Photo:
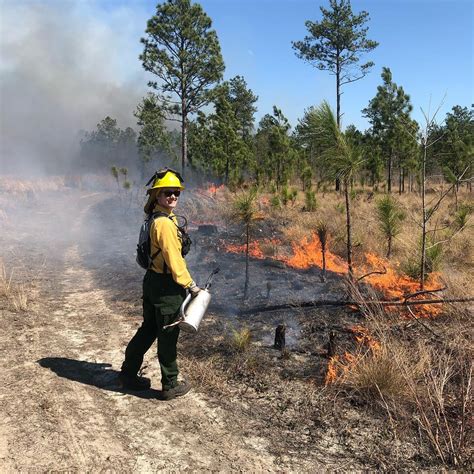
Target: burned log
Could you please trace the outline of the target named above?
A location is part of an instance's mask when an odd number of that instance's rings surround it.
[[[242,309],[240,312],[241,315],[281,310],[310,308],[328,306],[338,307],[347,306],[377,305],[384,306],[407,306],[426,305],[450,303],[474,302],[474,297],[470,297],[468,298],[429,299],[423,300],[414,300],[410,301],[400,300],[370,300],[362,302],[353,300],[318,300],[302,302],[285,303],[276,305],[258,306],[252,308]]]
[[[274,346],[275,349],[283,350],[285,349],[286,341],[285,339],[286,327],[284,324],[279,324],[281,325],[278,325],[275,331],[275,335]]]
[[[326,345],[327,353],[327,357],[328,359],[332,357],[337,353],[337,349],[336,332],[332,329],[329,333],[329,339],[327,344]]]
[[[405,294],[404,301],[408,301],[411,298],[415,298],[413,297],[420,296],[426,294],[432,294],[438,292],[445,291],[447,288],[447,286],[444,286],[444,287],[436,289],[429,290],[425,290],[419,291],[406,295]]]
[[[204,235],[212,235],[218,233],[217,228],[215,225],[211,224],[200,224],[198,227],[197,232]]]

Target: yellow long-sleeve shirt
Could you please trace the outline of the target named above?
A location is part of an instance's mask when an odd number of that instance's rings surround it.
[[[151,269],[158,273],[170,273],[174,281],[183,287],[188,288],[193,282],[184,259],[181,254],[182,245],[180,237],[180,232],[178,229],[176,216],[170,211],[160,206],[156,205],[153,212],[161,212],[166,214],[170,217],[159,217],[155,219],[150,228],[151,255],[160,250],[159,254],[154,258]]]

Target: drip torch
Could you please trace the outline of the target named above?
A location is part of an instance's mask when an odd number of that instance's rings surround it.
[[[180,318],[172,324],[164,326],[164,329],[178,325],[183,330],[187,332],[196,333],[210,303],[211,297],[209,290],[214,276],[221,270],[218,266],[217,268],[213,270],[209,276],[203,289],[193,298],[191,294],[189,293],[183,302],[180,308]]]

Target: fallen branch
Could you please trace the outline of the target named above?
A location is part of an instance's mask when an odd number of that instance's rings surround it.
[[[416,316],[416,315],[409,306],[408,308],[407,308],[411,315],[414,320],[427,330],[433,334],[433,335],[439,339],[442,339],[440,335],[431,329],[430,327],[420,320],[420,318]]]
[[[352,300],[319,300],[296,303],[285,303],[277,305],[261,306],[245,309],[241,309],[240,314],[249,314],[263,312],[275,311],[294,308],[295,309],[316,307],[331,306],[339,307],[346,306],[380,305],[383,306],[403,306],[426,305],[450,303],[474,302],[474,297],[469,297],[467,298],[439,299],[421,300],[408,301],[402,300],[376,300],[366,301],[362,303]]]
[[[441,288],[430,290],[423,290],[413,293],[409,294],[404,296],[404,300],[405,302],[409,300],[408,299],[425,294],[427,294],[439,292],[443,291],[447,289],[447,286]]]
[[[373,271],[363,275],[356,280],[358,282],[367,277],[374,274],[378,274],[383,275],[387,273],[387,271],[385,267],[383,267],[383,271]]]

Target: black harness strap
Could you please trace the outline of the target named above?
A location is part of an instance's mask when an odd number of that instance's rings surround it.
[[[179,228],[173,220],[171,216],[165,213],[161,212],[156,212],[151,215],[150,219],[155,219],[159,217],[166,217],[170,219],[173,224],[174,224]],[[158,249],[154,254],[150,256],[151,260],[149,269],[150,268],[151,268],[153,264],[154,259],[158,256],[162,249]],[[164,258],[163,259],[163,273],[166,274],[168,273],[168,267]]]

